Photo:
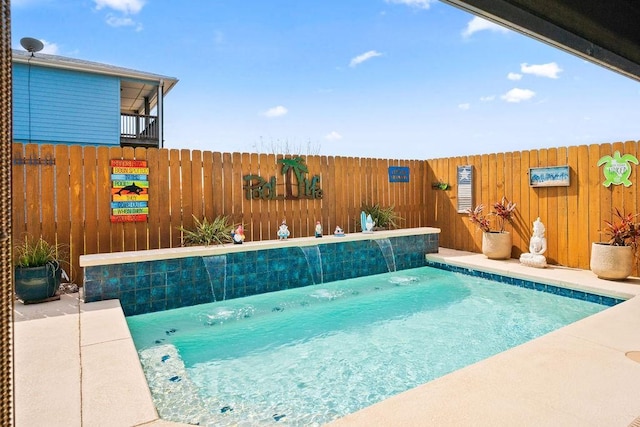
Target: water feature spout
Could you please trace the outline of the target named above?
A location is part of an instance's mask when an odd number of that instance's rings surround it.
[[[321,255],[319,246],[313,245],[315,246],[305,246],[300,248],[304,255],[312,277],[314,284],[320,284],[324,282]]]
[[[385,259],[387,266],[389,272],[396,272],[396,267],[394,251],[390,241],[387,237],[382,239],[376,239],[375,241],[378,245]]]
[[[208,256],[202,257],[203,262],[209,278],[209,282],[213,299],[213,301],[224,300],[226,299],[226,285],[227,255],[216,255],[214,256]],[[219,291],[218,299],[216,296],[216,288]]]

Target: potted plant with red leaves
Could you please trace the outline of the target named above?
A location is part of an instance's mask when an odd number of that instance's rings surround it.
[[[604,220],[605,226],[603,233],[609,237],[609,240],[605,242],[593,242],[592,247],[590,261],[590,268],[599,278],[611,280],[620,280],[625,279],[632,273],[634,260],[640,241],[640,224],[636,220],[639,214],[621,212],[617,207],[613,211],[613,221]]]
[[[469,209],[467,212],[472,223],[476,225],[483,233],[482,244],[482,253],[490,259],[508,259],[511,257],[512,243],[512,237],[510,233],[505,230],[505,225],[512,222],[515,214],[516,204],[510,201],[503,196],[501,200],[492,205],[493,210],[486,215],[484,213],[484,205],[480,204],[473,209]],[[491,217],[496,219],[496,228],[491,228]]]

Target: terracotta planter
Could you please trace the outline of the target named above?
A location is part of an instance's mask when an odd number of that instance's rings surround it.
[[[634,257],[634,252],[632,247],[628,246],[613,246],[606,243],[598,243],[594,242],[591,249],[590,266],[592,272],[602,279],[615,280],[621,280],[626,278],[632,273]]]
[[[482,252],[488,259],[511,259],[512,241],[512,235],[508,232],[483,232],[482,245]]]

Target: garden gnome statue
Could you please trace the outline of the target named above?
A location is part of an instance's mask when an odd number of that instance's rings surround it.
[[[234,244],[242,244],[245,239],[244,229],[243,228],[242,224],[240,224],[232,234],[232,237]]]
[[[520,257],[520,262],[525,265],[540,268],[546,267],[546,258],[542,254],[546,251],[547,247],[546,237],[544,237],[545,231],[545,227],[538,217],[533,224],[533,234],[530,240],[529,253],[523,253]]]
[[[315,237],[317,238],[321,238],[323,235],[323,230],[320,221],[318,221],[316,222],[315,231]]]
[[[283,219],[277,233],[279,239],[285,239],[289,238],[290,232],[286,223],[286,220]]]

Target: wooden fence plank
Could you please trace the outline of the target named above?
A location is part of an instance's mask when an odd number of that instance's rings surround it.
[[[71,222],[71,242],[70,246],[71,262],[70,271],[71,277],[76,278],[81,277],[81,271],[77,263],[79,256],[85,253],[84,240],[84,211],[83,207],[84,199],[83,166],[83,152],[81,146],[69,146],[70,158],[70,190]]]
[[[182,216],[181,226],[187,229],[193,229],[194,225],[194,221],[193,217],[194,211],[194,202],[193,200],[194,196],[192,192],[192,171],[191,152],[187,149],[180,149],[180,168],[181,184],[180,188]]]
[[[91,254],[97,253],[98,249],[98,233],[97,178],[97,157],[96,148],[92,146],[83,147],[82,158],[83,188],[82,191],[84,199],[84,223],[83,227],[86,231],[84,241],[85,246],[84,253]]]
[[[70,199],[69,150],[68,146],[60,144],[55,146],[56,172],[56,186],[58,190],[56,196],[56,244],[61,245],[66,255],[63,264],[65,270],[68,274],[72,273],[70,269],[71,263],[71,222]],[[76,284],[83,283],[77,278],[71,277]]]
[[[203,200],[204,195],[203,192],[203,171],[202,152],[199,150],[193,150],[191,153],[191,189],[190,187],[192,206],[192,214],[196,216],[200,221],[204,217]]]
[[[27,232],[25,210],[26,199],[25,176],[26,165],[22,161],[25,157],[24,151],[25,145],[13,143],[12,148],[12,157],[13,161],[12,172],[12,229],[13,242],[16,244],[24,240]],[[58,160],[56,157],[56,168],[60,168]]]
[[[44,164],[40,166],[41,182],[41,198],[40,202],[41,206],[42,224],[41,228],[43,238],[48,242],[55,243],[55,165],[51,164]],[[46,160],[55,158],[53,145],[42,145],[40,148],[40,159]]]
[[[569,209],[568,205],[569,193],[569,186],[556,187],[556,199],[555,226],[555,231],[556,241],[554,245],[556,249],[556,254],[555,261],[560,265],[568,266],[568,255],[567,250],[568,246],[569,216]],[[561,166],[568,165],[568,151],[565,147],[557,148],[556,163],[557,166]],[[553,222],[550,222],[549,228],[553,229]],[[551,211],[549,217],[553,215]],[[571,183],[571,175],[569,178]],[[575,185],[575,182],[571,184]]]
[[[157,249],[161,247],[160,230],[160,219],[161,221],[160,210],[159,189],[161,188],[160,181],[160,177],[161,173],[160,168],[159,149],[151,148],[147,150],[146,158],[149,169],[149,196],[148,205],[149,211],[147,223],[148,229],[148,249]],[[166,172],[161,174],[166,176]]]
[[[180,152],[178,149],[171,149],[169,153],[169,175],[170,179],[169,183],[170,205],[170,221],[169,223],[171,239],[170,247],[179,247],[182,243],[182,234],[179,228],[183,226],[182,198],[181,185],[181,177]]]
[[[34,238],[39,238],[42,234],[40,217],[41,211],[41,207],[40,170],[42,166],[37,163],[27,163],[26,168],[25,195],[26,193],[26,215],[27,233]],[[39,159],[39,147],[35,144],[30,144],[26,146],[25,158],[31,160],[35,160]]]
[[[155,198],[158,202],[157,208],[159,219],[159,228],[160,248],[168,248],[172,247],[172,233],[173,235],[172,224],[173,217],[172,210],[171,175],[172,171],[170,165],[170,150],[163,149],[158,151],[158,170],[154,179],[158,186],[155,192]]]
[[[559,189],[562,187],[549,187],[545,198],[546,206],[546,211],[544,215],[544,220],[541,219],[545,225],[546,230],[547,248],[547,252],[545,255],[549,264],[557,264],[559,256],[558,243],[559,238],[558,227],[558,217],[557,215],[558,209]],[[558,166],[558,149],[552,148],[547,150],[547,166]]]
[[[205,150],[202,154],[203,172],[202,170],[203,190],[203,216],[212,222],[216,216],[214,209],[213,200],[215,196],[214,190],[213,171],[213,153]]]

